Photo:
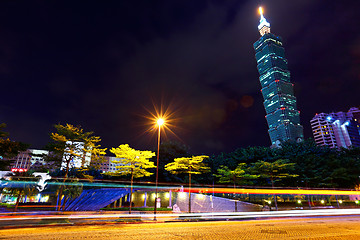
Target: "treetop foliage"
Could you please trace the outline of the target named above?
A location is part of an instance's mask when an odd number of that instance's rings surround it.
[[[8,136],[10,134],[8,133],[3,131],[4,128],[6,128],[6,124],[4,123],[0,123],[0,138],[3,138]]]
[[[6,128],[6,124],[1,122],[0,127],[0,158],[1,156],[0,163],[0,170],[7,170],[11,163],[10,160],[12,158],[19,154],[19,152],[28,150],[29,145],[21,142],[12,141],[8,138],[6,138],[10,135],[2,129]]]
[[[154,174],[145,170],[151,168],[156,168],[153,162],[149,161],[149,159],[156,155],[151,151],[146,151],[136,150],[132,148],[127,144],[121,144],[118,148],[114,148],[110,149],[110,152],[114,153],[119,160],[113,161],[115,163],[120,164],[116,167],[117,171],[113,174],[118,175],[127,175],[131,174],[133,177],[137,178],[151,175]]]
[[[353,147],[346,149],[336,149],[325,146],[318,146],[312,139],[308,139],[300,143],[290,142],[286,142],[282,144],[281,148],[272,149],[268,147],[253,147],[241,148],[229,153],[222,153],[216,156],[211,156],[207,161],[213,174],[218,174],[217,170],[225,166],[231,171],[235,170],[238,164],[242,163],[246,163],[248,167],[252,168],[256,167],[265,171],[272,163],[280,164],[280,160],[291,164],[289,169],[276,170],[288,174],[293,177],[281,177],[281,174],[275,181],[281,180],[281,184],[286,186],[301,187],[331,187],[352,188],[359,183],[360,169],[360,148]],[[258,185],[264,185],[269,183],[263,182],[259,179],[254,179],[254,183]],[[212,181],[209,175],[204,181]],[[264,179],[266,174],[262,173],[262,179]]]
[[[210,170],[210,168],[202,161],[206,158],[208,158],[208,156],[202,155],[201,156],[183,157],[174,159],[174,162],[170,163],[165,166],[165,170],[166,170],[173,174],[187,173],[190,174],[199,174],[207,172],[211,171]]]
[[[66,177],[70,167],[69,165],[71,160],[78,158],[82,160],[82,165],[84,165],[86,156],[91,156],[92,160],[96,161],[101,159],[106,153],[106,148],[102,149],[98,143],[102,140],[99,136],[93,136],[94,132],[85,132],[80,126],[76,126],[69,124],[62,125],[58,124],[54,125],[56,132],[50,134],[50,138],[54,141],[48,145],[48,149],[52,152],[50,153],[46,160],[56,162],[61,164],[63,160],[66,164],[66,172],[65,177]]]
[[[250,174],[250,168],[248,168],[246,163],[239,163],[237,167],[233,170],[230,169],[226,166],[222,166],[218,169],[217,170],[217,174],[214,174],[214,176],[219,178],[218,182],[221,183],[229,183],[231,182],[235,184],[252,184],[249,180],[258,178],[259,176],[258,175]]]
[[[266,178],[271,180],[272,183],[276,181],[278,181],[283,178],[293,177],[297,177],[299,175],[295,174],[291,174],[291,171],[293,171],[295,166],[295,163],[290,163],[288,160],[284,159],[277,159],[276,161],[272,162],[268,162],[260,160],[252,164],[253,168],[252,167],[253,172],[254,172],[260,175],[260,177]]]

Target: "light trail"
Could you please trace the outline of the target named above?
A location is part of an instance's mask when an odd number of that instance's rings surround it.
[[[222,212],[200,213],[182,213],[184,214],[174,213],[167,214],[157,213],[157,218],[166,219],[170,221],[175,221],[189,219],[217,220],[224,219],[238,219],[261,218],[291,217],[327,216],[356,215],[360,215],[360,209],[323,209],[321,210],[295,210],[281,211],[259,212]],[[80,214],[62,215],[42,215],[20,216],[0,216],[0,221],[11,221],[49,219],[121,219],[138,218],[144,220],[148,220],[153,219],[154,215],[153,213],[149,214],[101,214],[86,214],[78,213]]]
[[[195,193],[210,194],[214,193],[237,194],[250,194],[285,195],[346,195],[351,196],[360,195],[360,191],[344,189],[346,190],[320,189],[304,189],[298,188],[298,189],[260,188],[228,188],[213,186],[207,187],[191,187],[190,192]],[[66,185],[73,186],[80,185],[92,187],[119,188],[130,188],[130,184],[118,183],[100,182],[65,182],[67,183],[59,182],[45,182],[49,185]],[[20,184],[37,184],[37,181],[17,181],[1,180],[0,183],[1,187],[17,187],[15,186],[11,186],[11,184]],[[175,186],[158,186],[158,188],[164,191],[171,190],[175,192],[189,192],[188,188],[179,187],[180,183]],[[148,185],[133,185],[133,188],[154,190],[156,186]],[[169,183],[169,185],[176,185],[173,183]],[[144,183],[147,184],[153,184],[151,183]]]
[[[212,189],[208,188],[193,188],[192,187],[191,192],[196,193],[213,193],[211,192],[217,193],[240,194],[253,194],[286,195],[360,195],[360,191],[342,190],[330,190],[326,189],[322,190],[316,189],[247,189],[241,188],[243,189],[223,188],[216,188]],[[185,187],[184,190],[185,192]]]

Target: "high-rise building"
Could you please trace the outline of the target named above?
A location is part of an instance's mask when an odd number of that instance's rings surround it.
[[[298,142],[303,140],[303,128],[300,122],[300,111],[297,110],[296,103],[296,99],[294,95],[293,86],[290,80],[290,73],[288,69],[288,62],[285,56],[285,52],[283,46],[281,37],[273,35],[270,31],[270,24],[263,15],[262,9],[260,7],[260,12],[261,16],[258,28],[261,36],[259,40],[254,43],[254,47],[256,54],[257,66],[260,77],[259,77],[262,89],[261,90],[264,100],[264,105],[266,112],[266,118],[269,128],[268,132],[270,136],[272,146],[279,147],[281,142],[292,141],[296,141]]]
[[[334,133],[333,126],[331,122],[327,120],[333,118],[330,113],[330,115],[325,113],[319,113],[321,114],[316,114],[314,118],[310,121],[312,129],[315,142],[319,145],[327,145],[332,148],[337,147],[336,142],[335,134]]]
[[[351,146],[360,147],[360,122],[359,124],[360,110],[354,107],[347,112],[328,113],[324,113],[316,114],[312,120],[310,121],[315,141],[318,145],[327,145],[333,148],[336,147],[338,148],[342,147],[347,148]]]

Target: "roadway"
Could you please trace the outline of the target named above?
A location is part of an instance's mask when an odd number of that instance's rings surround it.
[[[214,221],[186,222],[142,223],[126,224],[122,223],[105,225],[65,226],[41,227],[35,227],[8,229],[4,229],[0,230],[0,239],[40,239],[49,240],[54,239],[58,240],[65,239],[120,239],[125,240],[130,239],[134,240],[139,239],[161,240],[180,239],[254,239],[317,239],[360,239],[360,216],[315,216],[317,217],[285,218],[254,220]]]

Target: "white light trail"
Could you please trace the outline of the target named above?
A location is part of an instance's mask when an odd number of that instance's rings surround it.
[[[180,214],[176,213],[164,214],[157,214],[157,218],[163,218],[177,220],[181,220],[182,218],[189,219],[187,218],[196,219],[237,219],[260,218],[292,217],[324,216],[328,216],[353,215],[360,215],[360,209],[322,209],[320,210],[296,210],[280,211],[258,212],[224,212],[202,213],[186,213]],[[103,214],[99,213],[93,214],[80,214],[62,215],[43,215],[21,216],[0,216],[0,221],[32,220],[45,219],[101,219],[112,218],[116,219],[127,218],[140,218],[143,220],[149,219],[153,219],[154,214]]]

